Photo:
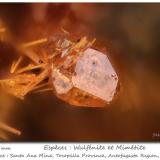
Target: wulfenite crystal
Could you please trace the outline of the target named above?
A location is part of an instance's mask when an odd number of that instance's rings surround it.
[[[52,70],[52,81],[56,96],[72,105],[77,106],[98,107],[102,107],[109,103],[113,100],[116,90],[118,82],[118,77],[107,56],[101,52],[98,51],[89,47],[91,48],[87,48],[83,51],[79,51],[79,53],[76,53],[76,56],[72,53],[66,53],[66,57],[65,59],[62,55],[61,58],[60,63],[54,62],[52,63],[54,64]],[[63,60],[63,65],[59,66],[60,65],[57,65],[62,63]]]

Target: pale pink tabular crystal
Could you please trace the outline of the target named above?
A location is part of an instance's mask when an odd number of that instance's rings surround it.
[[[76,88],[78,88],[107,102],[113,101],[112,100],[116,91],[117,84],[118,82],[118,78],[116,73],[106,55],[96,50],[89,48],[84,52],[84,53],[82,57],[80,57],[76,64],[75,70],[75,74],[72,76],[72,80],[73,84]]]

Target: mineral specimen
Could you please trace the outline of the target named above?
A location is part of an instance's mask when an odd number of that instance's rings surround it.
[[[103,107],[104,106],[112,101],[116,92],[116,90],[118,82],[118,77],[107,56],[101,52],[98,51],[92,48],[87,48],[83,51],[77,51],[76,55],[70,52],[71,53],[66,54],[66,58],[63,57],[63,60],[61,55],[61,63],[53,62],[52,73],[52,80],[54,89],[56,96],[72,105],[77,106],[99,107]],[[63,65],[59,66],[62,62],[63,61]],[[65,55],[62,52],[63,56]]]

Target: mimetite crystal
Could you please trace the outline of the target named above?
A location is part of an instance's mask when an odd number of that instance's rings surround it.
[[[74,106],[98,107],[102,107],[109,103],[113,100],[116,90],[118,82],[118,77],[107,56],[101,52],[91,48],[87,48],[87,49],[82,52],[84,53],[79,54],[79,56],[75,58],[75,62],[73,63],[73,59],[72,55],[66,55],[66,58],[62,58],[63,60],[63,65],[60,67],[55,67],[55,65],[52,69],[52,80],[56,96],[63,100],[64,101]],[[72,64],[71,66],[67,68],[70,64]]]

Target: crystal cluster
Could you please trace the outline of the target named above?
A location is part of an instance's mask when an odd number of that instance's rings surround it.
[[[65,39],[64,41],[58,43],[59,48],[57,50],[59,51],[55,56],[52,61],[52,81],[54,89],[56,96],[72,105],[77,106],[98,107],[102,107],[113,100],[116,90],[118,82],[118,77],[107,56],[101,52],[96,50],[91,47],[91,43],[88,43],[85,37],[77,43],[73,43],[70,41]]]

